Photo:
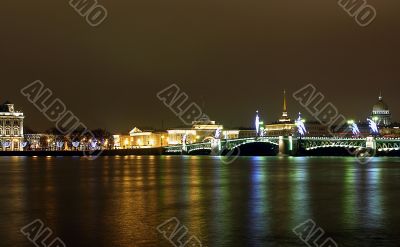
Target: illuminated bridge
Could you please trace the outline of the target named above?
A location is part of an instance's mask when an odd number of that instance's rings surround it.
[[[306,150],[310,150],[322,148],[342,147],[345,148],[367,148],[367,142],[366,138],[344,138],[324,137],[304,137],[306,138],[301,138],[300,142],[302,147]]]
[[[400,150],[400,138],[376,138],[372,137],[360,138],[334,137],[304,137],[300,138],[288,136],[282,136],[278,137],[255,137],[251,138],[225,139],[215,139],[208,142],[195,143],[191,144],[169,146],[165,148],[165,154],[190,154],[196,151],[210,151],[211,154],[215,155],[219,155],[226,151],[230,151],[245,145],[253,143],[268,143],[278,147],[279,154],[284,155],[294,155],[298,154],[299,149],[310,150],[333,148],[360,149],[373,149],[379,152],[395,151]]]
[[[166,153],[185,153],[189,154],[192,152],[202,150],[209,150],[211,151],[216,150],[218,154],[223,150],[232,150],[246,144],[255,143],[269,143],[278,146],[279,144],[279,137],[254,137],[252,138],[247,138],[231,139],[223,140],[215,139],[208,142],[197,143],[182,145],[177,145],[166,147]]]

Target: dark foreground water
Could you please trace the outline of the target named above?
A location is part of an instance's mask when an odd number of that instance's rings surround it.
[[[326,232],[319,242],[330,237],[341,246],[400,246],[400,158],[377,158],[367,165],[360,165],[352,158],[319,158],[242,157],[230,165],[223,164],[218,157],[164,157],[134,156],[129,157],[102,157],[92,161],[81,158],[0,158],[0,246],[36,246],[20,233],[20,228],[38,218],[53,231],[53,238],[58,237],[68,246],[174,246],[157,231],[156,227],[173,216],[189,229],[183,240],[195,235],[204,246],[307,246],[291,231],[294,227],[310,219]]]

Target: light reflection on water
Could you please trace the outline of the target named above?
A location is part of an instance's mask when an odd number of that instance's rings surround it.
[[[230,165],[223,164],[218,157],[180,156],[128,156],[124,157],[102,157],[94,161],[78,158],[12,158],[0,157],[0,232],[1,246],[32,246],[19,232],[20,228],[38,217],[70,246],[173,246],[154,229],[170,217],[176,217],[190,230],[186,238],[196,235],[205,246],[301,246],[305,245],[292,233],[293,227],[311,218],[342,246],[397,246],[399,238],[400,219],[398,193],[400,186],[400,160],[396,158],[377,158],[367,165],[360,165],[351,158],[338,158],[242,157]]]

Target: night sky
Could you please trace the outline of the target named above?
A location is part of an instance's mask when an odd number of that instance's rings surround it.
[[[48,87],[90,128],[102,127],[114,132],[126,132],[135,126],[160,128],[162,119],[168,127],[181,125],[179,119],[157,99],[156,93],[174,82],[189,95],[189,101],[197,102],[210,117],[228,127],[251,126],[257,108],[266,122],[277,120],[281,113],[282,92],[285,87],[288,92],[288,103],[289,113],[292,118],[300,111],[305,111],[291,96],[292,92],[311,82],[347,117],[365,119],[382,90],[384,99],[390,106],[395,120],[400,120],[399,96],[400,68],[400,2],[396,0],[367,0],[377,11],[377,18],[370,26],[362,28],[333,0],[274,1],[268,0],[172,0],[156,1],[152,0],[98,1],[108,9],[109,18],[98,27],[92,27],[70,7],[67,0],[51,0],[29,1],[3,0],[0,9],[1,101],[10,100],[26,114],[25,125],[38,130],[43,130],[53,126],[20,92],[21,88],[35,80],[41,80]]]

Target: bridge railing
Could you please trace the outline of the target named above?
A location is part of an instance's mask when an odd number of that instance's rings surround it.
[[[206,142],[202,143],[196,143],[185,145],[187,146],[187,150],[188,152],[196,150],[205,149],[211,149],[211,142]]]
[[[182,152],[182,145],[176,145],[172,146],[169,146],[165,147],[165,151],[168,153],[178,153]]]

